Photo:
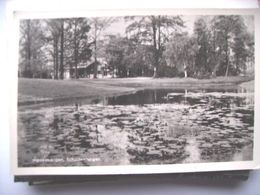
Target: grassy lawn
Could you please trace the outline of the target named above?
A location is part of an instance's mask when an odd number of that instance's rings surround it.
[[[82,97],[94,97],[107,95],[111,95],[121,93],[128,92],[135,89],[123,87],[107,86],[101,85],[97,85],[92,82],[82,82],[78,80],[58,80],[36,79],[28,79],[20,78],[18,84],[18,103],[25,102],[37,102],[48,101],[56,99],[64,99]]]
[[[97,97],[111,95],[121,94],[134,91],[136,90],[154,88],[212,88],[227,87],[232,86],[248,81],[253,80],[253,77],[218,77],[211,79],[204,79],[200,80],[192,78],[159,78],[155,79],[151,78],[128,78],[106,79],[90,79],[68,80],[58,80],[36,79],[30,79],[20,78],[18,85],[18,102],[21,103],[27,102],[28,103],[35,102],[39,102],[63,99],[75,98],[80,97]]]
[[[208,87],[210,88],[216,86],[223,86],[234,85],[253,80],[255,78],[251,77],[218,77],[210,79],[206,79],[184,78],[155,78],[157,79],[146,77],[140,77],[136,78],[128,78],[106,79],[99,79],[95,80],[91,79],[83,79],[79,80],[80,82],[96,84],[110,86],[124,87],[139,88],[155,88],[159,87],[184,88],[189,88]]]

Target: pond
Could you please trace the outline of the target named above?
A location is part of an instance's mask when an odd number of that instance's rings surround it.
[[[240,87],[226,90],[221,89],[193,90],[156,89],[142,90],[130,94],[112,97],[95,98],[90,101],[78,100],[68,104],[49,107],[42,107],[38,109],[32,109],[24,107],[18,111],[18,164],[23,167],[38,166],[84,166],[107,165],[148,164],[162,164],[231,161],[252,160],[253,156],[254,99],[254,93]]]

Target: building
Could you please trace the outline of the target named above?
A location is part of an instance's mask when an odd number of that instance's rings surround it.
[[[78,65],[77,69],[79,78],[94,78],[94,71],[95,61],[96,60],[92,59],[86,63],[82,63]],[[107,63],[105,59],[103,58],[98,58],[97,61],[97,78],[108,78],[112,77],[112,75]],[[68,79],[75,78],[75,68],[74,66],[72,67],[66,67],[64,71],[64,79]]]

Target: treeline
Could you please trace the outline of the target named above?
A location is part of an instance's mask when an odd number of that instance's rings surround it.
[[[197,16],[193,26],[193,33],[185,32],[185,23],[182,16],[152,16],[113,18],[81,18],[59,19],[33,20],[22,20],[20,24],[20,47],[19,76],[23,77],[63,79],[65,74],[65,70],[68,70],[70,77],[79,78],[78,67],[93,62],[93,75],[96,79],[98,72],[99,59],[104,59],[107,70],[114,73],[119,77],[151,76],[156,77],[192,77],[203,78],[215,76],[222,76],[241,75],[254,70],[254,34],[248,30],[248,26],[245,24],[244,17],[236,15],[220,15],[218,16]],[[120,34],[106,34],[105,31],[113,22],[123,23],[127,24],[124,35]]]
[[[56,19],[34,20],[22,20],[20,23],[20,43],[19,76],[23,77],[44,78],[64,79],[65,68],[69,70],[69,74],[78,79],[78,66],[86,64],[94,57],[94,63],[97,65],[98,41],[102,31],[116,20],[112,18],[93,18],[89,19],[85,18],[70,18],[68,19]],[[97,74],[97,70],[95,69],[95,75]]]

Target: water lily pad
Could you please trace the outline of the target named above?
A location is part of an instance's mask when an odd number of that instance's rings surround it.
[[[154,158],[160,158],[162,155],[160,151],[154,150],[153,151],[149,151],[145,154],[148,156]]]
[[[209,148],[213,146],[213,144],[209,143],[203,143],[198,147],[203,148]]]

